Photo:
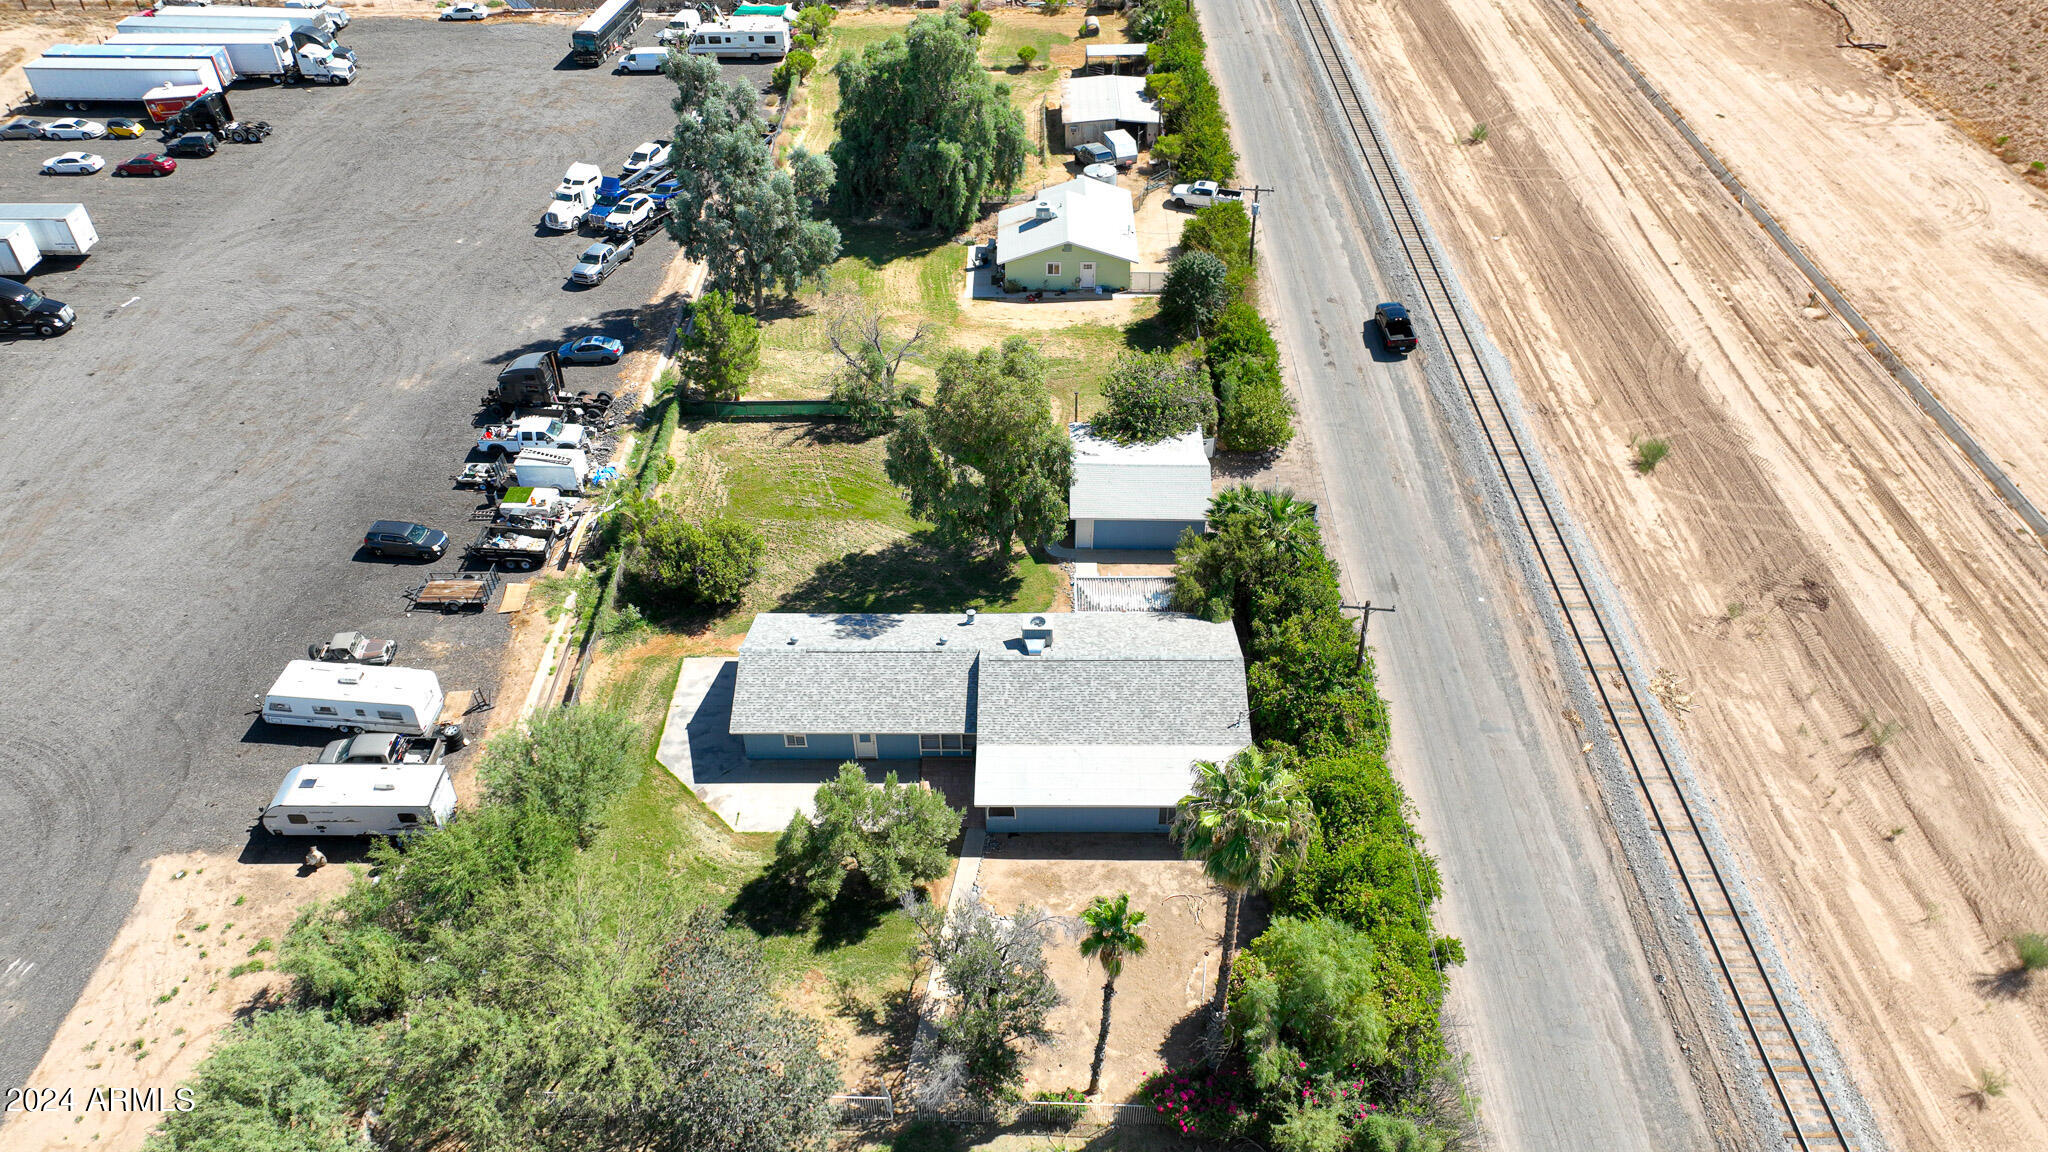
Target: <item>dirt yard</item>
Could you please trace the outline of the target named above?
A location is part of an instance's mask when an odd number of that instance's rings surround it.
[[[1693,692],[1689,746],[1799,984],[1825,1018],[1894,1148],[2029,1149],[2048,1147],[2048,987],[2013,977],[2012,936],[2048,928],[2048,557],[1834,319],[1805,310],[1809,288],[1671,134],[1563,5],[1549,0],[1342,0],[1338,6],[1425,200],[1542,430],[1546,454],[1631,605],[1652,663],[1672,670]],[[1921,109],[1867,53],[1835,49],[1842,25],[1825,7],[1724,0],[1677,6],[1622,0],[1596,10],[1611,33],[2036,499],[2048,497],[2048,411],[2040,404],[2040,368],[2048,354],[2048,202],[1941,117]],[[1632,439],[1666,436],[1671,456],[1647,477],[1629,468]],[[1490,127],[1483,145],[1458,142],[1479,123]]]
[[[978,876],[986,904],[1005,913],[1024,903],[1076,918],[1076,935],[1049,947],[1050,970],[1066,1001],[1049,1020],[1057,1039],[1036,1052],[1027,1070],[1026,1095],[1086,1087],[1098,1031],[1103,975],[1094,961],[1079,956],[1078,916],[1096,896],[1130,892],[1134,907],[1147,913],[1145,955],[1126,962],[1113,1005],[1114,1014],[1099,1101],[1121,1102],[1165,1064],[1187,1062],[1200,1038],[1200,1011],[1214,996],[1225,905],[1224,896],[1162,836],[992,835]]]

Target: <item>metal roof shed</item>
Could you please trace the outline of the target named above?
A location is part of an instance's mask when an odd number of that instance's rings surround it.
[[[1122,445],[1096,436],[1085,422],[1068,427],[1074,450],[1069,513],[1074,520],[1076,548],[1172,549],[1184,530],[1204,531],[1212,487],[1208,457],[1200,429],[1170,440],[1144,445]]]

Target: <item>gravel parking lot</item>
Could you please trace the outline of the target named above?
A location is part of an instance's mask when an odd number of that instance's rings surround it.
[[[361,54],[362,79],[350,88],[259,88],[230,94],[238,115],[277,126],[270,142],[186,161],[167,179],[43,178],[36,167],[72,143],[0,141],[0,201],[85,202],[104,241],[80,267],[39,269],[31,285],[77,308],[77,330],[55,340],[0,343],[0,702],[0,827],[0,1083],[21,1084],[132,904],[146,859],[170,850],[234,848],[285,769],[311,744],[256,723],[250,701],[308,641],[347,627],[400,638],[403,663],[434,668],[448,688],[493,687],[508,625],[501,616],[405,615],[402,594],[424,569],[357,558],[361,531],[374,518],[420,519],[466,541],[473,499],[447,483],[474,441],[477,400],[503,361],[586,333],[632,338],[662,284],[673,246],[661,236],[600,287],[576,291],[565,276],[588,238],[539,233],[535,224],[565,166],[581,159],[613,170],[639,141],[667,134],[671,88],[664,78],[568,67],[566,26],[493,21],[478,25],[366,18],[341,36]],[[152,140],[90,143],[113,164],[153,146]],[[572,369],[578,387],[614,388],[614,369]]]

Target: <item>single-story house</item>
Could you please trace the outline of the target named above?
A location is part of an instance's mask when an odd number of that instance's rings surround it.
[[[1162,119],[1158,106],[1145,96],[1146,78],[1141,76],[1095,75],[1068,77],[1060,111],[1066,152],[1084,143],[1100,142],[1106,132],[1116,129],[1128,130],[1141,148],[1149,148],[1160,134]]]
[[[1203,533],[1212,489],[1209,460],[1200,428],[1173,439],[1143,445],[1123,445],[1095,436],[1087,423],[1069,424],[1073,456],[1069,501],[1076,549],[1172,549],[1185,529]]]
[[[999,212],[996,262],[1003,266],[1004,277],[1028,290],[1061,290],[1102,288],[1128,290],[1133,266],[1140,258],[1131,194],[1111,183],[1083,177],[1041,190],[1033,200]]]
[[[1170,613],[1094,612],[978,615],[968,614],[760,614],[740,647],[729,728],[753,758],[913,759],[925,756],[973,756],[975,806],[983,809],[990,831],[1163,831],[1191,784],[1196,760],[1224,761],[1251,743],[1244,666],[1234,627]]]

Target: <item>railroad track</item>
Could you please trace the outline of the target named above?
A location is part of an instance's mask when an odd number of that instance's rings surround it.
[[[1437,348],[1457,376],[1570,638],[1581,671],[1600,704],[1599,721],[1618,749],[1706,953],[1728,1004],[1764,1075],[1764,1090],[1784,1121],[1784,1146],[1802,1151],[1855,1148],[1757,945],[1757,930],[1731,896],[1728,875],[1694,816],[1694,810],[1644,705],[1643,692],[1629,673],[1550,500],[1542,489],[1448,284],[1445,271],[1424,234],[1418,212],[1395,175],[1391,153],[1370,119],[1319,0],[1294,0],[1346,128],[1356,144],[1380,204],[1390,219],[1402,253],[1420,288],[1420,307],[1433,323]]]

